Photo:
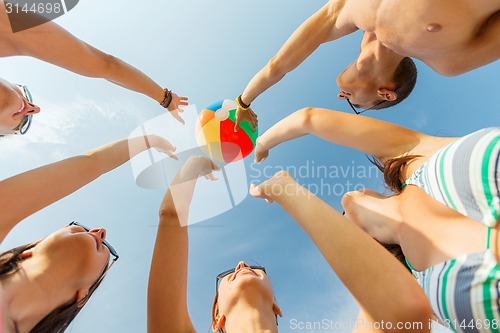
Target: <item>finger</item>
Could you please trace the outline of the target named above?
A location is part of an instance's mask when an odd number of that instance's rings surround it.
[[[165,153],[171,158],[177,160],[179,160],[178,156],[170,150],[166,150]]]
[[[180,100],[179,105],[182,105],[187,106],[188,104],[188,102],[186,101],[181,101]]]
[[[177,120],[184,125],[185,125],[185,122],[180,115],[176,112],[171,112],[172,116]]]
[[[177,148],[176,147],[176,146],[169,142],[170,141],[164,140],[166,141],[168,146],[167,150],[169,150],[173,152],[175,152]]]
[[[252,196],[256,197],[260,197],[261,193],[260,188],[254,184],[252,184],[251,183],[249,192]]]
[[[182,101],[188,101],[188,97],[187,97],[182,96],[178,98]]]
[[[181,108],[177,108],[176,110],[177,112],[181,112],[181,113],[185,111],[185,110]]]
[[[219,180],[218,179],[211,171],[207,176],[209,177],[207,178],[213,181]]]
[[[256,132],[256,125],[255,121],[251,121],[250,124],[254,132]]]
[[[269,199],[265,199],[266,202],[270,204],[272,204],[274,201],[275,200]]]
[[[209,180],[209,176],[207,175],[203,175],[206,180]]]
[[[241,121],[240,117],[238,117],[235,122],[234,131],[235,132],[237,132],[238,131],[240,127],[240,123]]]
[[[212,170],[220,171],[221,169],[219,166],[212,161],[211,162],[211,166]]]

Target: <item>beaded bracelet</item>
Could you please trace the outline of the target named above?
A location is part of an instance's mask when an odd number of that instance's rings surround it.
[[[236,100],[236,102],[239,108],[241,108],[243,110],[248,110],[250,107],[251,103],[247,105],[247,104],[244,103],[241,98],[241,95],[239,95]]]
[[[168,108],[172,101],[172,91],[165,88],[164,91],[164,98],[160,103],[160,105],[164,107],[164,108]]]

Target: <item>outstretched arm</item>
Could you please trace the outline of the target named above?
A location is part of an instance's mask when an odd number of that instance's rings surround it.
[[[250,104],[259,95],[278,82],[289,72],[295,69],[319,47],[323,43],[335,40],[343,36],[350,34],[358,29],[352,21],[351,15],[343,9],[347,0],[331,0],[318,11],[309,18],[293,33],[274,57],[249,82],[241,96],[242,101],[246,104]],[[237,112],[237,120],[236,124],[239,124],[238,119],[244,119],[251,122],[254,118],[247,118],[249,112],[246,112],[240,108]],[[252,117],[254,112],[250,110]]]
[[[19,32],[11,33],[8,19],[3,1],[0,0],[0,46],[4,49],[0,53],[4,56],[24,55],[34,57],[84,76],[104,79],[130,90],[138,92],[148,96],[158,102],[162,102],[165,96],[163,88],[138,69],[116,57],[105,53],[79,39],[55,23],[50,22]],[[168,110],[173,111],[186,104],[187,98],[174,95]]]
[[[413,276],[386,250],[377,242],[366,233],[335,210],[294,181],[286,172],[280,172],[271,179],[257,187],[253,186],[250,193],[254,196],[264,198],[270,202],[275,201],[306,231],[337,275],[364,309],[369,317],[378,323],[385,322],[391,322],[396,329],[398,322],[423,323],[423,328],[418,332],[429,332],[428,323],[432,315],[429,303],[423,291]],[[408,330],[391,329],[390,332],[415,332],[414,327]]]
[[[137,154],[152,147],[173,156],[174,146],[166,140],[156,135],[149,135],[114,142],[95,149],[85,154],[70,158],[34,169],[4,180],[0,182],[0,242],[4,239],[8,232],[20,221],[34,213],[70,194],[107,172],[121,165]]]
[[[443,138],[433,137],[390,123],[372,118],[319,108],[304,108],[281,120],[257,139],[257,145],[255,153],[255,161],[259,162],[268,156],[268,151],[279,144],[308,134],[312,134],[333,143],[355,149],[374,156],[381,160],[396,157],[409,152],[426,156],[431,137],[436,144]]]
[[[218,169],[209,159],[192,155],[173,180],[161,204],[160,211],[160,220],[153,255],[148,285],[148,308],[147,333],[161,333],[165,332],[178,333],[189,333],[196,332],[188,313],[186,296],[187,290],[188,242],[188,231],[186,227],[190,204],[198,177],[202,175],[211,179],[216,179],[211,172]]]

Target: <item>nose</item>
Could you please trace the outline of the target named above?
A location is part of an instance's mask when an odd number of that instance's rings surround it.
[[[247,267],[249,267],[249,265],[247,265],[244,261],[240,261],[236,267],[235,270],[237,270]]]
[[[104,242],[106,238],[106,229],[102,228],[95,228],[91,230],[88,232],[95,233],[98,235],[102,242]]]
[[[40,112],[40,107],[35,104],[28,102],[26,102],[25,105],[23,112],[25,110],[27,114],[36,114]]]

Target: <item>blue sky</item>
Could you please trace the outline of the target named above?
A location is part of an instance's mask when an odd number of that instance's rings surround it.
[[[323,5],[325,1],[292,2],[283,0],[228,1],[154,0],[140,3],[128,0],[109,0],[104,2],[82,1],[69,13],[57,19],[58,23],[83,40],[136,66],[158,82],[189,98],[200,109],[216,100],[237,97],[249,80],[270,58],[302,22]],[[194,225],[190,228],[189,287],[189,312],[199,332],[208,331],[215,275],[243,260],[265,264],[273,282],[277,300],[284,313],[279,325],[280,332],[312,332],[292,328],[292,320],[303,322],[328,320],[343,326],[354,320],[358,307],[305,233],[277,206],[247,196],[239,206],[211,219]],[[73,220],[92,226],[102,226],[108,229],[108,239],[120,253],[120,259],[107,276],[102,286],[76,320],[69,332],[144,332],[146,324],[146,292],[149,267],[156,232],[158,207],[165,190],[144,189],[136,185],[131,164],[126,164],[75,193],[25,220],[11,232],[0,248],[5,249],[42,237]],[[3,158],[0,174],[1,179],[60,159],[78,154],[113,140],[128,137],[137,126],[161,115],[164,110],[145,96],[122,89],[103,80],[85,78],[40,61],[22,57],[0,59],[1,76],[9,81],[27,84],[43,110],[35,119],[28,136],[4,139],[0,143],[0,153]],[[419,78],[414,93],[404,103],[385,111],[373,111],[369,115],[431,134],[460,136],[484,127],[499,126],[500,97],[498,86],[499,62],[454,78],[443,78],[418,61]],[[361,34],[356,33],[339,41],[322,46],[298,68],[258,98],[252,106],[258,114],[261,133],[291,112],[307,106],[325,107],[350,112],[347,103],[336,99],[335,77],[358,53]],[[325,167],[338,172],[337,176],[328,178],[310,174],[298,176],[300,183],[324,189],[317,192],[322,199],[340,210],[341,190],[352,190],[357,185],[383,191],[381,177],[375,173],[352,177],[352,171],[369,170],[370,165],[363,154],[309,136],[274,148],[265,162],[259,165],[252,164],[253,157],[247,158],[245,164],[249,181],[260,181],[282,169],[296,170],[298,175],[300,167],[317,170]],[[181,145],[182,137],[166,137],[175,144]],[[349,328],[316,331],[348,332]]]

